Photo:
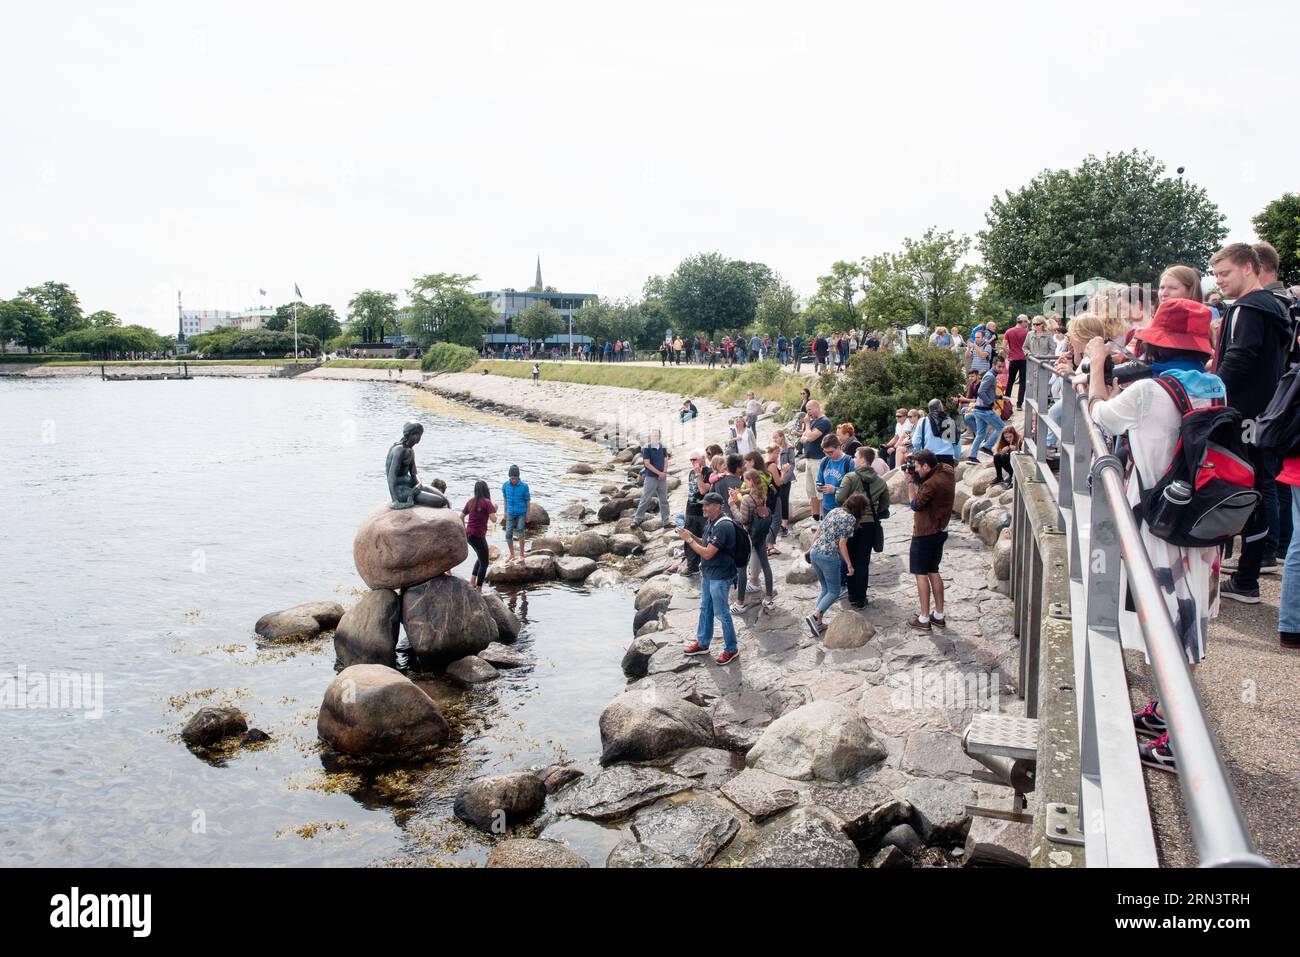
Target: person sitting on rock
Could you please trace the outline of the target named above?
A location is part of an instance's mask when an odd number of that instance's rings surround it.
[[[423,426],[415,421],[408,421],[403,427],[402,439],[390,448],[386,461],[386,475],[391,498],[390,508],[403,509],[419,505],[438,508],[448,507],[447,499],[440,491],[419,483],[413,448],[422,438]]]

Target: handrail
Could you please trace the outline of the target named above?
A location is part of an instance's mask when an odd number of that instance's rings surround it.
[[[1081,759],[1080,814],[1089,865],[1155,865],[1155,851],[1120,650],[1121,633],[1127,634],[1120,571],[1122,564],[1178,765],[1178,776],[1200,866],[1271,866],[1255,852],[1199,699],[1183,651],[1126,494],[1123,467],[1089,413],[1086,389],[1067,380],[1058,424],[1047,418],[1048,383],[1054,364],[1031,355],[1026,363],[1032,389],[1026,412],[1026,446],[1033,454],[1035,475],[1041,479],[1048,472],[1046,432],[1055,436],[1060,449],[1059,480],[1044,483],[1055,487],[1060,529],[1068,535],[1072,591],[1083,599],[1083,608],[1072,608]]]

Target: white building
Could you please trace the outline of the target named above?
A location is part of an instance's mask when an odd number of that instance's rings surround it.
[[[267,321],[275,315],[275,310],[267,305],[247,308],[238,312],[230,310],[183,310],[181,314],[182,329],[186,338],[213,331],[222,327],[232,327],[244,330],[264,328]]]

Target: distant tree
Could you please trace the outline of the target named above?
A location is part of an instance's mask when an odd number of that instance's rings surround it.
[[[789,337],[796,331],[799,320],[798,297],[794,290],[779,274],[773,273],[771,280],[758,296],[756,312],[756,320],[759,329],[775,338],[783,335]]]
[[[1163,269],[1174,263],[1184,263],[1205,270],[1209,257],[1227,234],[1223,216],[1203,188],[1166,175],[1165,165],[1146,153],[1135,150],[1099,158],[1090,154],[1076,170],[1045,170],[1019,190],[995,198],[985,217],[988,228],[978,234],[987,277],[1016,301],[1039,301],[1062,286],[1097,275],[1118,281],[1155,283]]]
[[[1259,238],[1272,244],[1278,251],[1280,262],[1279,278],[1287,287],[1300,283],[1300,195],[1287,193],[1267,206],[1251,220]]]
[[[28,352],[45,347],[52,339],[53,323],[49,315],[37,302],[21,296],[10,300],[0,301],[0,343],[11,341],[26,347]]]
[[[828,274],[818,277],[818,287],[810,303],[810,310],[820,327],[838,331],[846,331],[858,325],[861,317],[860,292],[864,274],[862,264],[848,261],[835,261]]]
[[[264,328],[271,331],[283,331],[291,329],[294,321],[295,307],[300,304],[290,303],[277,306],[274,315],[266,320]]]
[[[87,317],[87,321],[90,327],[95,328],[114,327],[121,326],[121,320],[113,312],[106,310],[99,310]]]
[[[108,360],[151,355],[163,351],[162,339],[151,329],[137,325],[120,326],[100,325],[74,330],[57,337],[52,344],[59,351],[88,353],[92,358]]]
[[[415,337],[422,347],[435,342],[449,342],[481,349],[484,335],[494,324],[494,315],[488,302],[470,292],[468,288],[479,280],[477,275],[437,273],[415,278],[409,293],[412,315],[404,321],[404,332]]]
[[[37,286],[29,287],[21,291],[19,296],[38,305],[50,319],[52,336],[57,336],[69,331],[87,327],[87,322],[82,311],[77,295],[67,283],[50,281]]]
[[[713,339],[718,330],[729,332],[744,331],[754,322],[757,297],[754,290],[755,276],[747,264],[728,259],[715,252],[698,254],[683,260],[663,284],[663,301],[667,308],[675,332],[685,335],[701,331]]]
[[[342,330],[337,314],[332,306],[322,303],[300,308],[298,320],[298,331],[300,335],[305,334],[313,336],[323,342],[338,336]]]
[[[559,333],[565,328],[565,324],[556,310],[546,300],[536,300],[513,318],[513,331],[529,342],[541,342]]]
[[[926,288],[925,273],[930,273],[928,314],[930,327],[937,325],[961,325],[969,321],[974,303],[972,288],[980,276],[976,265],[962,263],[970,252],[971,238],[950,231],[940,232],[930,226],[919,240],[905,238],[903,252],[893,259],[893,268],[907,278],[914,293],[912,300],[912,322],[920,321],[926,314]]]
[[[389,329],[396,330],[397,325],[396,294],[366,288],[356,293],[348,303],[349,332],[359,337],[359,341],[370,342],[380,342]]]

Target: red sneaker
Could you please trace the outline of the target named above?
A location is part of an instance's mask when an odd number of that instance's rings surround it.
[[[698,642],[692,642],[683,652],[684,655],[692,656],[695,655],[703,655],[708,653],[708,649],[700,646]]]
[[[739,651],[733,652],[723,651],[716,660],[718,665],[727,665],[739,655]]]

